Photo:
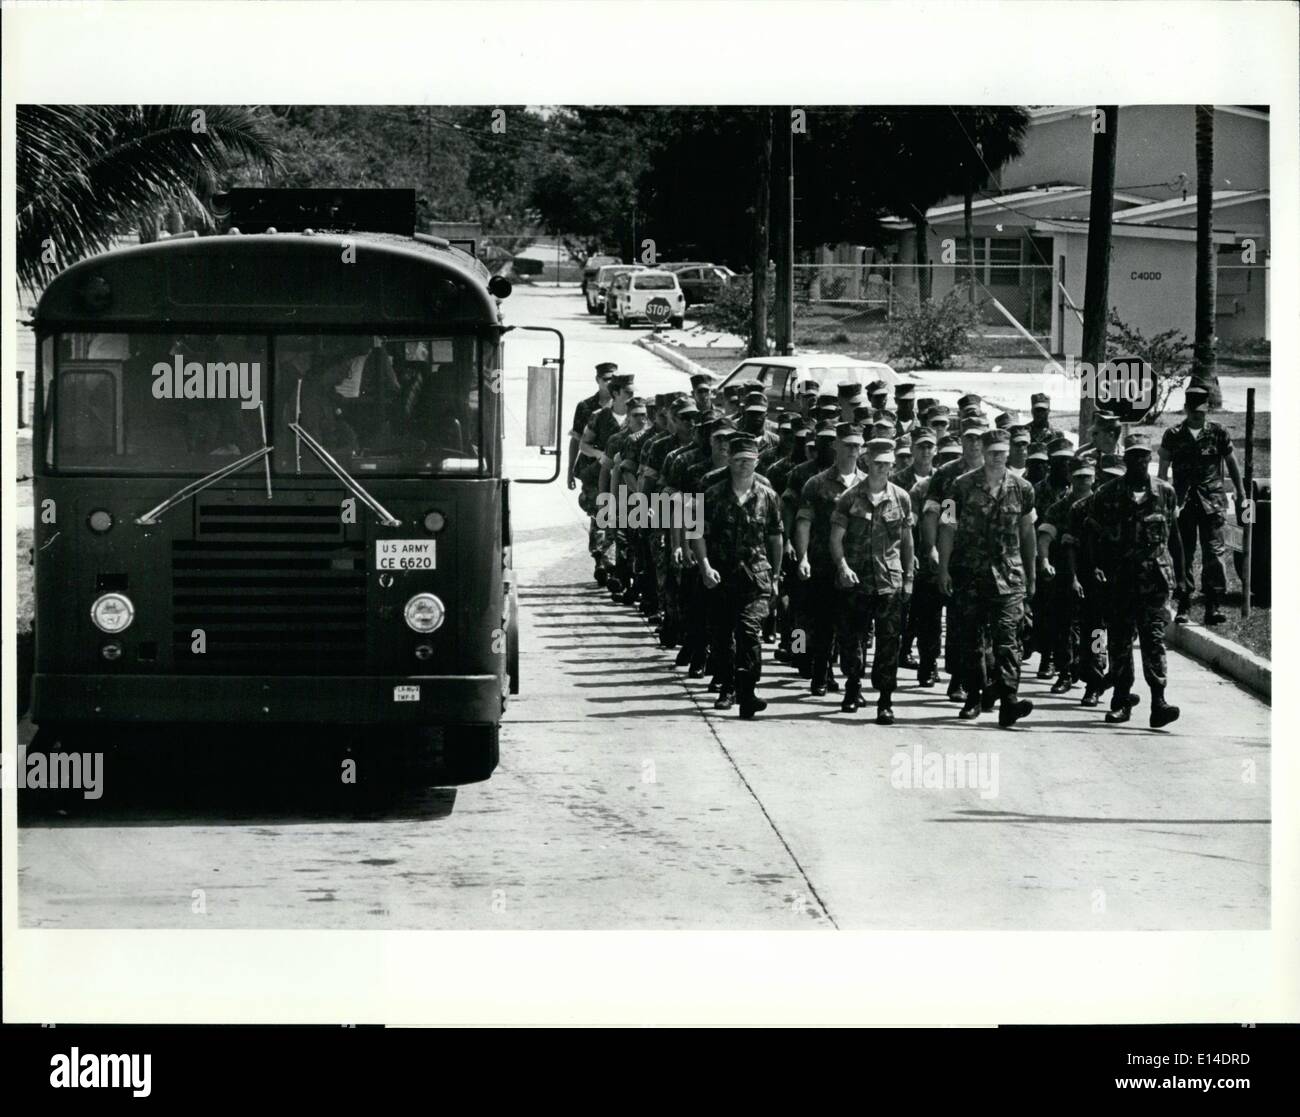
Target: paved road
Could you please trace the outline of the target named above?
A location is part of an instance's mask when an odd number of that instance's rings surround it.
[[[19,834],[20,912],[24,925],[59,927],[1154,929],[1249,929],[1269,926],[1269,710],[1239,688],[1175,654],[1170,690],[1184,717],[1167,732],[1149,731],[1142,717],[1120,732],[1032,679],[1025,690],[1040,704],[1024,730],[959,723],[954,705],[902,682],[891,730],[840,713],[835,698],[811,699],[790,671],[770,663],[762,685],[771,708],[755,723],[714,712],[702,682],[687,681],[633,611],[612,605],[591,583],[582,521],[571,494],[559,484],[531,489],[516,499],[516,564],[521,582],[523,694],[512,702],[503,736],[501,766],[491,781],[451,791],[420,784],[362,808],[311,788],[275,787],[272,774],[233,783],[266,791],[256,804],[182,788],[173,802],[147,801],[104,817],[85,807],[29,820]],[[518,290],[509,303],[510,321],[558,325],[570,341],[565,412],[590,388],[593,363],[614,358],[648,393],[681,385],[684,376],[629,343],[634,336],[584,316],[576,290]],[[970,756],[983,787],[903,787],[916,767],[922,786],[935,756]],[[513,335],[506,398],[552,344],[542,335]]]

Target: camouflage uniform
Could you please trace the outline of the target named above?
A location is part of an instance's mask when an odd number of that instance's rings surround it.
[[[970,471],[963,458],[958,458],[939,467],[931,474],[922,507],[923,512],[937,512],[942,518],[944,502],[951,498],[951,489],[959,477]],[[941,605],[946,607],[947,626],[944,635],[944,650],[945,668],[955,680],[961,675],[961,643],[964,638],[960,632],[961,614],[956,598],[958,587],[954,577],[953,596],[946,598],[940,597]],[[937,568],[933,573],[937,592]],[[922,570],[927,565],[922,555]],[[979,639],[979,634],[972,634],[972,639]]]
[[[874,505],[864,483],[845,491],[835,502],[830,523],[844,528],[843,547],[845,561],[858,577],[859,585],[838,589],[835,628],[839,644],[841,670],[847,680],[856,682],[863,676],[863,644],[868,624],[874,624],[876,645],[871,677],[871,686],[887,698],[896,689],[902,624],[902,601],[905,582],[910,584],[910,572],[903,571],[901,549],[903,533],[912,531],[912,512],[909,494],[897,484],[887,483],[880,501]]]
[[[661,643],[665,646],[674,646],[680,638],[680,618],[676,582],[676,572],[672,566],[668,543],[670,539],[666,526],[649,529],[651,558],[654,564],[658,599],[664,618],[664,627],[661,634]],[[642,473],[641,492],[650,498],[662,491],[667,458],[675,450],[681,447],[678,436],[669,431],[643,448],[641,457]]]
[[[657,596],[649,546],[650,528],[638,528],[627,531],[630,548],[630,564],[635,594],[641,601],[643,610],[648,616],[658,612]],[[623,484],[629,494],[637,491],[641,452],[653,436],[663,433],[650,422],[640,431],[626,439],[622,455],[622,472]]]
[[[1107,587],[1096,580],[1095,573],[1099,566],[1088,523],[1092,519],[1097,493],[1095,488],[1093,493],[1070,505],[1068,517],[1060,538],[1062,544],[1073,551],[1075,573],[1084,594],[1077,607],[1080,638],[1078,646],[1079,657],[1075,672],[1090,688],[1101,688],[1109,673],[1107,647]]]
[[[598,565],[612,566],[614,546],[614,533],[600,528],[595,524],[596,500],[599,490],[601,464],[596,458],[586,457],[581,460],[587,465],[583,474],[583,498],[589,502],[589,507],[583,506],[593,518],[591,532],[589,536],[589,548]],[[624,420],[615,414],[611,405],[599,408],[589,418],[586,430],[591,433],[590,447],[608,455],[609,441],[624,428]]]
[[[676,584],[683,642],[683,657],[693,670],[703,671],[707,657],[708,645],[708,627],[703,605],[704,587],[700,578],[700,571],[693,552],[688,544],[682,548],[682,565],[676,574]],[[686,478],[692,469],[702,465],[708,467],[711,452],[696,442],[669,455],[664,470],[665,483],[663,491],[670,494],[679,493],[684,501],[693,493]]]
[[[767,537],[782,535],[780,502],[775,492],[766,484],[755,480],[743,502],[736,498],[729,476],[704,492],[704,531],[709,564],[721,575],[721,584],[705,592],[717,673],[725,686],[733,677],[738,694],[751,693],[761,674],[761,631],[773,587],[773,575],[768,556]]]
[[[1035,492],[1025,481],[1007,472],[997,494],[990,491],[983,469],[965,473],[951,485],[950,496],[954,503],[955,533],[949,565],[963,641],[959,647],[964,682],[969,696],[979,695],[985,687],[986,667],[981,636],[986,630],[993,658],[992,681],[1002,698],[1015,698],[1019,687],[1021,655],[1019,626],[1023,616],[1025,577],[1020,548],[1020,524],[1022,516],[1034,512]]]
[[[1085,522],[1085,544],[1093,549],[1107,580],[1109,651],[1115,689],[1112,705],[1131,693],[1134,677],[1132,645],[1135,631],[1141,647],[1144,677],[1153,691],[1163,691],[1167,680],[1165,637],[1168,598],[1177,588],[1167,540],[1178,524],[1177,497],[1170,483],[1148,477],[1145,501],[1135,503],[1125,478],[1116,478],[1097,489]]]
[[[1232,451],[1231,437],[1223,426],[1209,419],[1198,433],[1184,422],[1164,431],[1159,451],[1171,461],[1173,486],[1181,508],[1177,519],[1183,547],[1186,581],[1189,587],[1193,584],[1193,563],[1199,539],[1202,561],[1201,587],[1208,604],[1221,601],[1226,592],[1226,572],[1224,562],[1226,551],[1225,529],[1227,502],[1223,479],[1224,460]]]
[[[809,614],[809,590],[811,583],[805,583],[797,576],[796,565],[792,561],[788,574],[792,575],[788,584],[791,637],[791,645],[796,665],[800,664],[808,653],[812,623]],[[807,481],[826,467],[815,458],[797,464],[787,472],[785,488],[781,490],[783,510],[792,532],[800,506],[802,493]]]
[[[1052,641],[1050,651],[1056,670],[1064,677],[1081,678],[1080,633],[1080,609],[1065,567],[1063,551],[1072,507],[1077,502],[1071,492],[1053,503],[1042,515],[1036,530],[1050,539],[1046,557],[1056,571],[1046,591],[1044,603],[1049,614],[1048,633]]]
[[[806,600],[811,628],[809,636],[814,683],[826,678],[831,658],[835,633],[835,614],[839,599],[835,567],[831,558],[829,542],[831,521],[837,499],[866,479],[867,474],[856,468],[846,484],[834,465],[812,476],[803,487],[796,516],[796,521],[808,521],[810,527],[807,556],[811,569]]]
[[[589,553],[594,559],[600,551],[598,544],[598,529],[595,522],[595,510],[596,485],[599,474],[599,463],[591,458],[580,455],[575,462],[574,475],[580,485],[579,506],[589,517],[589,532],[588,545]],[[593,414],[601,409],[600,397],[597,393],[578,402],[575,408],[572,435],[580,441]]]
[[[1038,578],[1034,599],[1030,603],[1033,623],[1027,626],[1022,641],[1023,654],[1027,655],[1032,651],[1040,654],[1039,677],[1045,677],[1057,643],[1056,590],[1053,579]],[[1052,478],[1049,464],[1049,475],[1033,486],[1035,505],[1041,516],[1070,494],[1072,486],[1068,475],[1062,484]]]
[[[937,573],[921,555],[920,518],[918,511],[924,507],[933,474],[916,480],[908,495],[913,511],[914,552],[918,558],[913,597],[906,610],[905,641],[915,638],[918,655],[918,678],[923,679],[933,674],[937,666],[942,640],[942,620],[943,600],[939,591]]]

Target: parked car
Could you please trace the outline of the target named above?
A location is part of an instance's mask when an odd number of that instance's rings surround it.
[[[684,325],[685,300],[676,276],[671,272],[656,269],[630,272],[615,278],[610,291],[612,298],[607,300],[606,320],[609,320],[610,301],[613,302],[613,316],[620,328],[629,328],[633,321],[645,320],[654,325],[668,324],[677,329]]]
[[[581,287],[582,293],[586,296],[591,282],[597,274],[600,268],[606,265],[622,263],[620,258],[612,255],[601,255],[597,254],[587,258],[583,267]],[[589,300],[588,307],[591,309]]]
[[[714,301],[722,289],[729,284],[736,275],[730,268],[718,265],[706,264],[672,269],[677,276],[684,295],[687,307],[700,303],[708,303]]]
[[[598,269],[592,280],[587,284],[585,295],[588,313],[592,314],[601,313],[605,306],[606,294],[613,278],[618,275],[635,271],[645,270],[644,265],[607,264]]]

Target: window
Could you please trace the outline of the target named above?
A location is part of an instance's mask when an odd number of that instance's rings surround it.
[[[1019,270],[1021,265],[1022,240],[1018,237],[975,237],[974,242],[975,275],[978,282],[987,285],[1016,286],[1020,284]],[[970,242],[961,237],[958,241],[956,276],[958,282],[968,279],[970,274]]]
[[[635,276],[634,286],[636,290],[676,290],[678,285],[675,275],[640,274]]]

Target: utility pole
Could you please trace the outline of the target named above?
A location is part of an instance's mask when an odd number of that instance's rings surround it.
[[[1085,288],[1081,360],[1097,371],[1105,361],[1109,294],[1108,289],[1111,258],[1111,236],[1116,164],[1118,106],[1098,106],[1095,111]],[[1088,438],[1096,402],[1086,390],[1096,384],[1096,377],[1083,376],[1080,382],[1079,428],[1078,435],[1080,443]]]
[[[757,140],[756,161],[756,186],[753,222],[753,259],[750,346],[750,356],[767,355],[768,271],[769,254],[770,184],[772,156],[772,110],[764,108],[756,110]]]
[[[793,321],[794,313],[793,268],[794,251],[793,240],[794,192],[793,138],[793,106],[784,108],[784,125],[780,115],[775,116],[773,132],[772,205],[772,246],[776,264],[775,289],[775,349],[779,355],[793,354],[794,342]]]

